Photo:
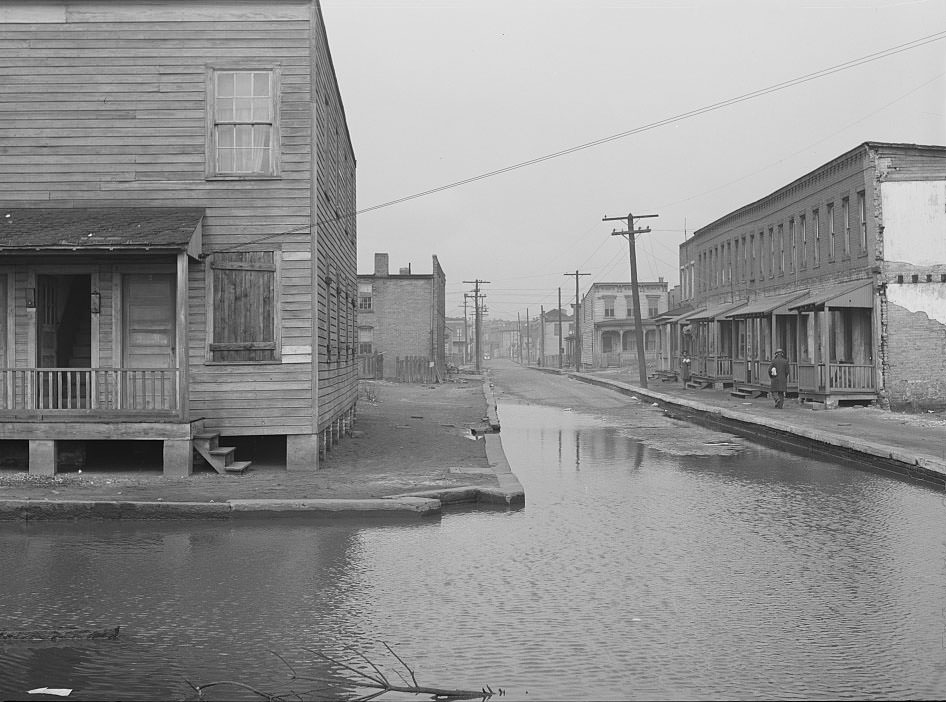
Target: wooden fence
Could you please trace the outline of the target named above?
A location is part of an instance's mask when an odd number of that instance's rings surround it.
[[[396,358],[396,378],[399,382],[420,383],[432,383],[438,380],[436,370],[433,365],[427,357],[411,356],[403,358]]]

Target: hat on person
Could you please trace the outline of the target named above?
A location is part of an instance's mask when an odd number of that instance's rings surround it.
[[[775,354],[777,355],[782,354],[780,355],[784,355],[784,353],[783,349],[779,348],[780,349],[776,349]]]

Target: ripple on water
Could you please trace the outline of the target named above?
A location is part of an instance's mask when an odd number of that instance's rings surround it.
[[[346,644],[365,652],[390,672],[399,665],[379,642],[387,640],[414,669],[422,683],[478,689],[484,684],[509,689],[509,699],[790,699],[943,697],[946,687],[941,670],[946,549],[940,531],[928,527],[942,521],[942,494],[879,476],[743,443],[729,455],[675,455],[635,441],[601,417],[503,405],[503,442],[530,499],[522,512],[450,512],[436,522],[384,527],[287,523],[137,523],[39,524],[0,533],[0,556],[5,567],[3,627],[26,628],[43,621],[85,627],[122,625],[121,641],[79,645],[0,646],[0,692],[11,697],[41,685],[75,687],[74,699],[183,699],[190,693],[183,678],[197,682],[234,677],[280,693],[287,689],[286,669],[268,651],[278,651],[300,670],[329,678],[327,697],[339,699],[356,694],[351,674],[316,658],[305,647],[346,655]],[[677,438],[680,445],[729,438],[703,430]]]

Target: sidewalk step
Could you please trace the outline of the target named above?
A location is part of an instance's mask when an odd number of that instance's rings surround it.
[[[242,474],[247,470],[251,464],[251,461],[239,461],[226,466],[224,470],[228,473]]]
[[[224,467],[231,465],[234,461],[235,447],[218,447],[209,451],[209,454],[215,458],[222,459]]]

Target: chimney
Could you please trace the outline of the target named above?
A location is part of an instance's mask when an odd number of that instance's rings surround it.
[[[388,253],[375,253],[374,273],[375,277],[387,277],[389,274],[389,270]]]
[[[410,264],[406,267],[401,267],[399,270],[399,274],[402,275],[411,275],[411,269]]]

